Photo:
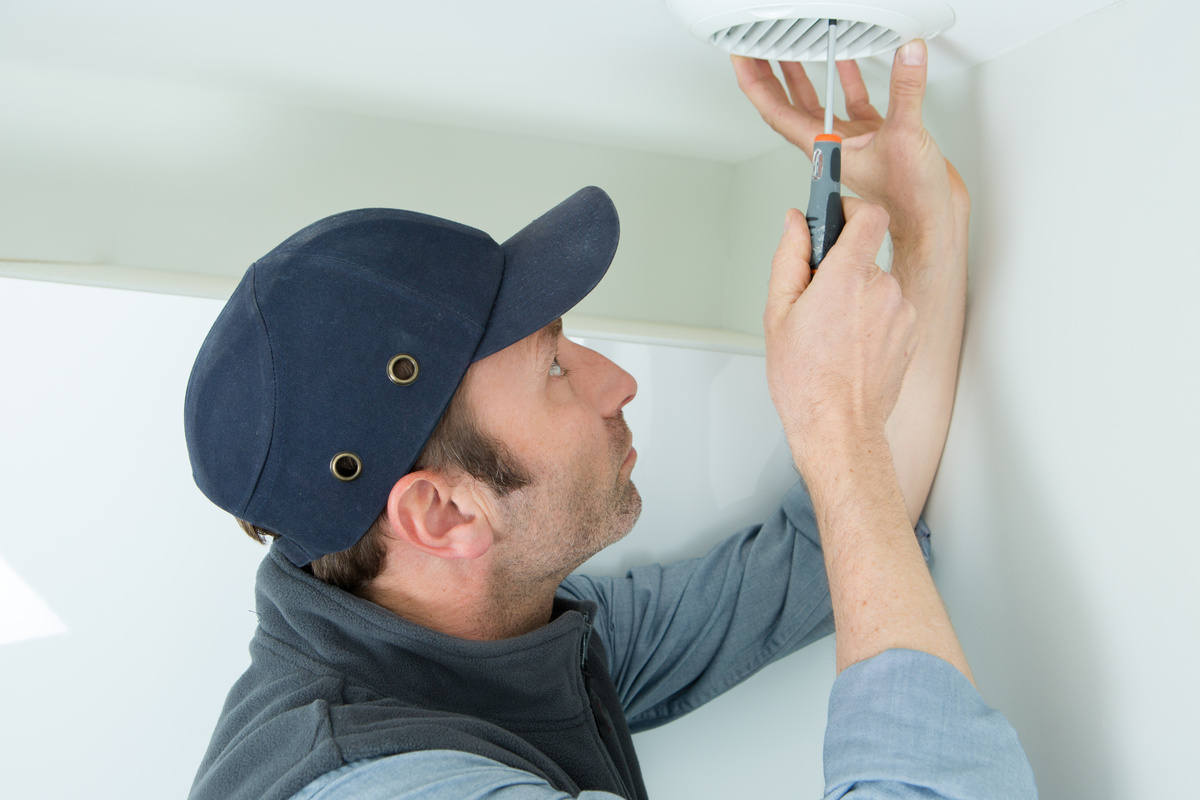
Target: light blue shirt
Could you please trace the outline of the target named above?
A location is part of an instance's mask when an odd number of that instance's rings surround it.
[[[724,541],[703,557],[673,564],[638,567],[623,578],[568,577],[560,592],[598,605],[595,628],[609,654],[609,668],[633,732],[661,725],[701,705],[773,661],[830,632],[832,618],[817,528],[807,493],[799,485],[785,496],[779,514]],[[1032,771],[1011,725],[999,711],[991,709],[957,668],[934,656],[913,650],[891,650],[845,669],[835,680],[830,696],[824,752],[826,799],[985,798],[1024,800],[1037,797]],[[294,800],[557,800],[569,796],[529,773],[468,752],[425,750],[352,763],[319,777],[294,796]],[[608,792],[584,791],[581,800],[619,800]],[[922,521],[915,532],[928,559],[928,530]]]
[[[954,667],[933,655],[911,650],[891,650],[845,669],[832,686],[824,751],[825,799],[852,798],[856,800],[931,800],[935,798],[999,798],[1017,800],[1037,797],[1033,774],[1013,728],[999,711],[989,708],[969,681]],[[474,754],[437,750],[415,752],[350,764],[320,777],[295,796],[294,800],[549,800],[570,798],[533,775]],[[582,791],[579,800],[621,800],[611,793]]]

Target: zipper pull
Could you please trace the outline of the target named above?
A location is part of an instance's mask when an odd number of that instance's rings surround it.
[[[580,669],[586,669],[589,643],[593,628],[590,616],[585,614],[584,617],[584,628],[581,640]]]

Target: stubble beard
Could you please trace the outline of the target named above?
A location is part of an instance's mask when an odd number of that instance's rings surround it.
[[[512,564],[509,577],[524,582],[557,584],[580,565],[604,548],[624,538],[632,529],[642,511],[642,498],[630,476],[622,473],[621,467],[631,445],[632,435],[622,415],[606,421],[610,431],[607,465],[615,465],[615,479],[611,484],[596,486],[594,473],[578,470],[572,475],[565,469],[555,470],[551,475],[538,477],[532,486],[517,491],[507,499],[506,528],[528,538],[531,546],[520,564]]]

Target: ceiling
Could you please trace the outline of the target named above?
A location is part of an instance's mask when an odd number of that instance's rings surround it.
[[[157,0],[7,0],[0,9],[0,70],[55,69],[191,85],[278,102],[738,162],[762,152],[778,142],[740,95],[725,56],[689,35],[659,0],[342,0],[210,0],[186,3]],[[994,57],[1109,4],[1114,0],[956,0],[957,24],[931,44],[932,81]],[[866,69],[869,84],[882,87],[890,60],[878,56]]]

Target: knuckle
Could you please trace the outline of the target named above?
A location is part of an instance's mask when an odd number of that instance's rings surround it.
[[[954,201],[963,211],[970,212],[972,202],[970,193],[965,184],[960,181],[956,184],[952,184],[952,197]]]
[[[760,115],[762,119],[770,128],[778,133],[781,133],[779,126],[777,116],[773,108],[769,110],[760,110]]]
[[[862,211],[866,214],[866,221],[871,223],[872,227],[879,226],[886,227],[890,221],[890,214],[883,206],[871,203],[866,203]]]
[[[903,305],[907,302],[904,298],[899,283],[894,277],[887,273],[881,271],[881,282],[883,295],[889,307],[899,313],[903,313]]]
[[[874,110],[871,106],[867,98],[859,96],[848,100],[847,105],[849,110],[858,114],[864,114],[872,112]]]
[[[769,294],[762,318],[762,323],[765,335],[771,335],[778,326],[780,316],[777,301]]]
[[[924,89],[924,81],[918,77],[908,76],[903,76],[896,79],[894,83],[894,89],[896,94],[907,97],[921,94]]]
[[[894,320],[900,315],[904,298],[899,284],[895,278],[887,272],[875,265],[874,282],[874,290],[878,307],[885,317]]]
[[[910,124],[910,120],[905,120],[900,124],[896,125],[891,132],[888,144],[888,152],[899,159],[906,156],[911,159],[911,154],[920,152],[925,145],[924,137],[925,133],[924,129],[919,125]]]

